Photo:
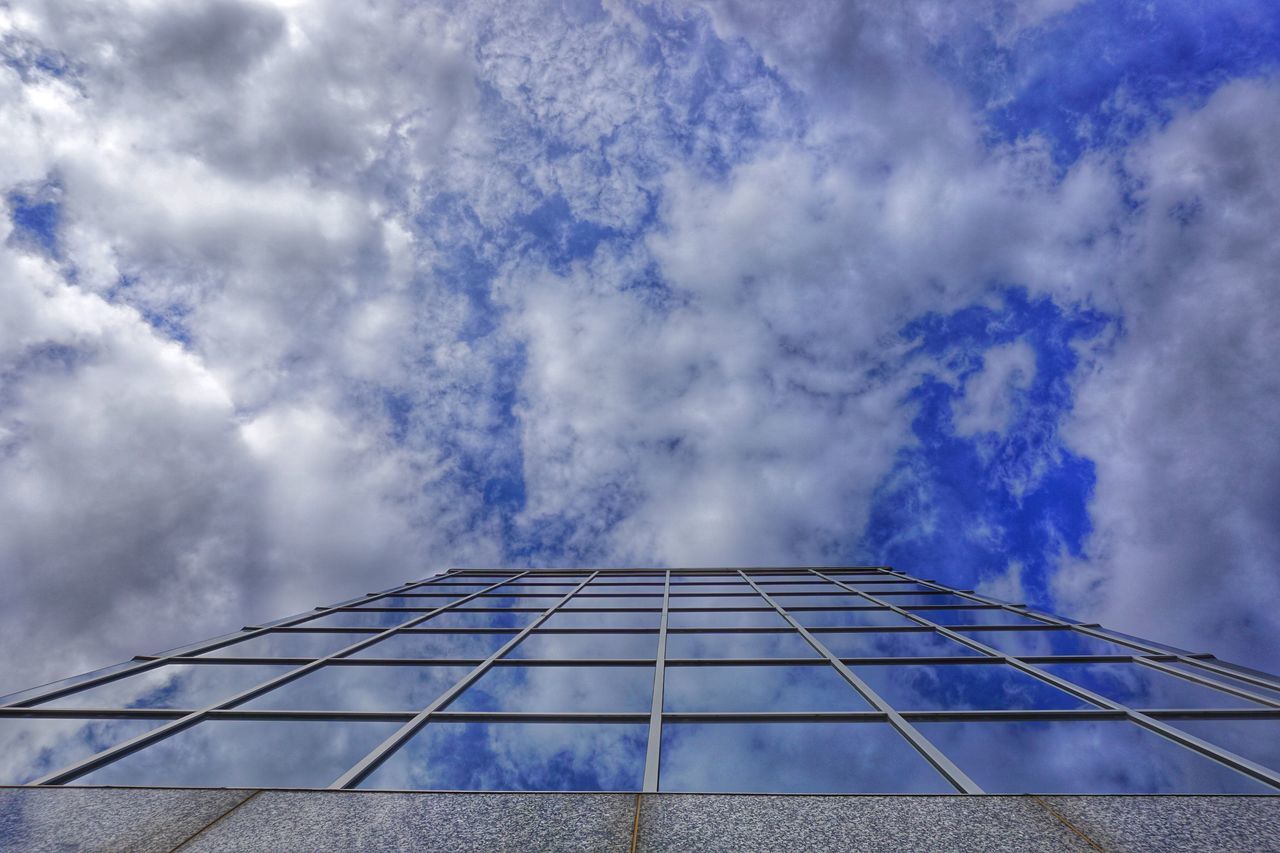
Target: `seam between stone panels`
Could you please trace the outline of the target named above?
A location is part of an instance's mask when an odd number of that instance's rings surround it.
[[[254,791],[231,807],[198,829],[178,844],[170,849],[170,853],[174,853],[186,846],[209,829],[237,810],[245,804],[262,793],[261,789]]]
[[[630,847],[630,853],[637,853],[638,845],[638,839],[641,815],[641,808],[643,800],[643,793],[637,793],[635,797],[635,802],[633,822]]]
[[[1092,848],[1100,853],[1106,853],[1105,848],[1092,839],[1087,833],[1077,827],[1050,804],[1039,796],[1033,794],[1028,796],[1068,829]]]

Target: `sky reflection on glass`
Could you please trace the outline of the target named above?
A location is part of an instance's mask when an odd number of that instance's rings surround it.
[[[323,657],[375,635],[372,633],[288,632],[270,632],[204,653],[201,657],[253,657],[310,658]]]
[[[394,634],[353,654],[351,658],[411,658],[434,659],[471,659],[484,660],[517,634],[513,633],[479,634],[433,632],[429,633],[400,633]]]
[[[1155,794],[1192,793],[1266,793],[1273,789],[1161,736],[1124,720],[1090,720],[951,723],[919,722],[915,727],[989,793],[1028,793]]]
[[[884,627],[911,626],[915,624],[909,619],[888,609],[880,610],[844,610],[789,611],[790,615],[805,627]]]
[[[473,666],[353,665],[326,665],[288,682],[241,705],[245,709],[345,711],[420,711],[472,670]]]
[[[641,786],[648,727],[640,724],[525,723],[480,723],[430,722],[360,784],[359,788],[413,790],[473,790],[638,791]]]
[[[825,662],[817,665],[795,666],[670,666],[665,669],[664,710],[676,712],[722,711],[727,712],[766,711],[853,711],[872,710],[870,704],[832,667]]]
[[[1136,708],[1159,709],[1186,708],[1214,708],[1261,707],[1259,704],[1137,663],[1063,663],[1059,664],[1040,664],[1039,668],[1112,700]]]
[[[890,793],[954,793],[953,789],[914,748],[886,723],[670,723],[663,726],[659,790],[670,792]]]
[[[397,723],[333,721],[206,720],[80,777],[71,784],[182,787],[325,787],[397,729]]]
[[[565,659],[576,658],[654,659],[659,636],[655,633],[626,634],[622,633],[600,634],[573,634],[543,633],[535,631],[525,637],[506,657],[511,658]]]
[[[447,708],[452,711],[579,712],[646,712],[650,711],[654,674],[653,666],[504,666],[495,666],[460,694]]]
[[[412,619],[420,618],[423,614],[410,611],[399,612],[395,611],[339,611],[303,623],[298,627],[349,627],[383,629],[398,626]]]
[[[565,609],[618,609],[641,608],[661,608],[663,599],[661,595],[651,596],[619,596],[595,595],[576,595],[565,604]]]
[[[802,658],[819,656],[817,652],[799,633],[791,631],[784,633],[669,633],[667,639],[666,658],[679,659],[786,657]]]
[[[545,611],[562,599],[563,595],[539,596],[513,596],[483,595],[462,603],[456,607],[460,610],[502,608],[515,608]]]
[[[259,684],[266,682],[294,668],[289,665],[179,664],[162,666],[89,688],[43,703],[39,707],[64,708],[113,708],[200,709],[218,703]]]
[[[1240,756],[1280,772],[1280,719],[1194,720],[1167,720],[1169,725],[1235,753]]]
[[[668,615],[668,626],[672,628],[747,627],[787,627],[787,621],[773,609],[740,612],[728,611],[671,611]]]
[[[763,607],[768,606],[762,597],[755,594],[735,594],[722,596],[706,595],[671,595],[669,603],[669,608],[708,608],[712,609],[750,607]]]
[[[354,605],[362,609],[397,608],[414,609],[422,611],[435,609],[456,600],[450,597],[420,596],[390,596],[388,597],[357,605]]]
[[[1028,631],[969,631],[961,630],[957,632],[996,650],[1017,657],[1025,657],[1059,655],[1133,655],[1135,650],[1068,629],[1049,629]]]
[[[614,627],[647,628],[658,628],[661,615],[659,611],[630,613],[624,612],[604,612],[562,611],[554,612],[543,625],[549,628],[610,628]]]
[[[851,669],[894,707],[900,710],[1053,710],[1095,707],[1089,703],[1003,663],[976,663],[960,665],[854,665]]]
[[[946,626],[979,625],[1038,625],[1043,623],[1026,616],[998,608],[982,609],[972,609],[940,610],[922,610],[913,612],[939,625]]]
[[[1232,687],[1244,690],[1280,701],[1280,687],[1272,689],[1225,675],[1202,667],[1177,661],[1165,664],[1173,668]]]
[[[422,627],[441,628],[523,628],[540,616],[542,611],[535,612],[500,610],[491,612],[467,610],[449,610],[436,614],[418,625]]]
[[[21,785],[132,738],[163,724],[164,720],[110,719],[31,719],[14,717],[0,719],[0,785]]]
[[[979,656],[979,652],[934,631],[918,631],[866,632],[823,632],[818,639],[834,654],[843,658],[866,657],[928,657]]]

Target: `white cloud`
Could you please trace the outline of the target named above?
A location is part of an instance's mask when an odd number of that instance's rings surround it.
[[[988,349],[983,356],[983,368],[966,379],[961,399],[954,405],[954,421],[957,435],[971,436],[984,432],[1005,434],[1016,411],[1019,395],[1028,389],[1035,377],[1036,358],[1034,349],[1024,341],[1016,341]]]

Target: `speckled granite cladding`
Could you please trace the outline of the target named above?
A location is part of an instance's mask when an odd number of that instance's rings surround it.
[[[690,853],[694,851],[734,851],[738,853],[786,850],[821,851],[933,851],[945,850],[1020,851],[1087,851],[1093,849],[1034,801],[1023,797],[684,795],[671,794],[644,798],[641,810],[638,850],[650,853]]]
[[[0,788],[0,851],[133,851],[139,853],[170,851],[252,795],[251,791],[224,790],[134,789],[42,789]]]
[[[1280,797],[1173,796],[1157,797],[1118,796],[1047,796],[1042,799],[1065,819],[1106,850],[1177,851],[1197,850],[1214,851],[1280,851]]]
[[[636,799],[634,794],[419,793],[70,788],[0,788],[0,851],[313,851],[318,850],[445,851],[631,851]],[[1163,797],[1095,796],[801,796],[668,794],[643,797],[635,849],[652,853],[701,851],[1018,851],[1280,851],[1280,797],[1167,796]]]
[[[377,851],[628,851],[632,840],[635,794],[472,794],[348,792],[263,792],[182,848],[184,852],[360,850]]]

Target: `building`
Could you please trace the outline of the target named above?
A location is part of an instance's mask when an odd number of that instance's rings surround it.
[[[0,784],[23,787],[0,791],[0,841],[38,836],[59,797],[75,796],[80,820],[59,829],[99,826],[140,797],[177,796],[209,806],[211,822],[192,824],[202,844],[222,832],[249,831],[259,789],[571,793],[504,795],[464,822],[472,831],[511,808],[613,809],[623,802],[616,844],[649,849],[699,849],[710,837],[673,843],[689,822],[730,821],[742,837],[729,846],[748,850],[743,820],[794,821],[810,835],[823,827],[805,809],[841,809],[865,824],[872,802],[900,811],[889,850],[910,847],[903,832],[948,827],[974,843],[1022,808],[1000,837],[1043,830],[1042,845],[1116,842],[1120,824],[1167,826],[1176,803],[1219,849],[1228,836],[1280,848],[1280,679],[1218,661],[877,567],[807,569],[459,570],[0,699]],[[393,800],[290,793],[296,808],[374,808]],[[478,808],[475,797],[395,798],[400,808]],[[743,796],[682,798],[676,794],[888,795],[892,798]],[[569,847],[594,818],[581,817],[554,836]],[[261,833],[280,829],[261,815],[250,846],[272,846]],[[20,805],[25,818],[7,829],[4,814]],[[532,822],[548,832],[566,812]],[[1107,798],[1114,795],[1200,795],[1184,798]],[[139,786],[164,790],[124,792],[96,786]],[[1111,823],[1096,816],[1127,802]],[[183,788],[227,788],[235,791],[174,792]],[[698,815],[670,816],[700,802]],[[639,794],[651,798],[645,822]],[[1036,795],[975,799],[978,794]]]

